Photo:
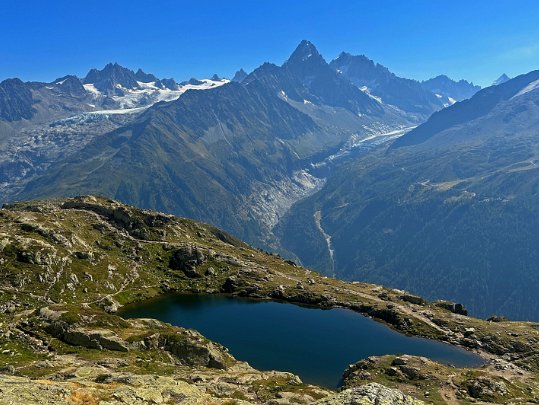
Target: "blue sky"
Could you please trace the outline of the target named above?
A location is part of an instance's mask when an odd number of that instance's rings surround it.
[[[19,77],[25,80],[50,81],[65,74],[84,75],[92,67],[101,67],[111,60],[134,69],[140,67],[161,77],[173,77],[179,81],[193,77],[207,77],[214,73],[230,77],[240,66],[249,71],[266,61],[281,64],[303,38],[312,41],[328,61],[344,50],[354,54],[364,54],[402,76],[421,80],[443,73],[455,79],[465,78],[481,85],[488,85],[503,72],[513,76],[539,68],[539,0],[475,0],[461,1],[415,0],[385,1],[342,0],[194,1],[142,1],[132,0],[84,1],[72,0],[26,1],[0,0],[1,23],[0,28],[0,78]]]

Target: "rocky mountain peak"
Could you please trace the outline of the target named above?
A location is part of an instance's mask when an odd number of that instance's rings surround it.
[[[498,85],[506,82],[510,80],[510,79],[504,72],[500,77],[493,82],[493,85]]]
[[[69,75],[56,79],[52,84],[62,93],[74,97],[83,97],[86,95],[86,91],[83,86],[81,80],[77,77],[73,75]]]
[[[310,42],[304,39],[297,47],[286,62],[285,65],[289,66],[302,65],[308,64],[311,65],[321,64],[325,65],[327,63],[325,61],[314,45]]]
[[[126,88],[138,88],[137,77],[133,71],[122,66],[115,62],[107,64],[102,70],[95,69],[91,69],[83,81],[84,84],[93,84],[95,88],[103,92],[108,93],[117,94],[119,91],[118,86]]]
[[[33,116],[34,110],[32,106],[33,102],[32,94],[29,86],[16,77],[12,79],[7,79],[1,82],[0,83],[0,119],[8,121],[17,121],[23,119],[29,119]]]
[[[143,71],[143,70],[139,68],[135,74],[135,76],[137,80],[145,83],[152,82],[157,82],[158,78],[152,74],[147,73]]]
[[[241,69],[236,72],[232,80],[232,81],[237,82],[242,82],[248,75],[244,70],[242,67]]]

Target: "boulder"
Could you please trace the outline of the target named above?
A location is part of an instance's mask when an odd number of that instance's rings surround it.
[[[421,297],[415,295],[409,294],[405,294],[400,296],[400,300],[401,298],[402,300],[413,304],[420,305],[422,306],[427,304],[427,301]]]
[[[491,401],[497,397],[506,395],[508,391],[507,387],[504,382],[491,380],[490,378],[484,377],[478,377],[473,380],[468,382],[466,388],[468,393],[472,398],[479,399],[485,401]]]
[[[466,308],[465,308],[463,304],[451,302],[449,301],[438,301],[434,304],[437,306],[443,308],[452,312],[456,314],[467,316],[468,312]]]
[[[172,252],[172,255],[169,261],[169,267],[174,270],[180,270],[187,276],[191,278],[202,277],[196,270],[197,266],[203,264],[207,259],[201,250],[195,247],[189,246],[185,246],[177,249]]]

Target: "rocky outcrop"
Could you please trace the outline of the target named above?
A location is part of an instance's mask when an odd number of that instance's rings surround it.
[[[126,342],[125,342],[110,330],[95,330],[72,327],[66,322],[60,320],[52,322],[44,329],[53,336],[71,345],[100,350],[108,350],[126,352],[129,350]]]
[[[227,353],[225,348],[204,338],[197,332],[189,330],[182,330],[177,332],[157,333],[143,339],[145,348],[150,349],[158,348],[166,351],[172,354],[182,364],[197,367],[206,367],[220,369],[227,369],[227,362],[231,362],[234,359]]]
[[[162,230],[156,228],[162,227],[171,221],[171,217],[163,214],[151,213],[140,210],[135,211],[126,207],[109,200],[110,206],[99,204],[93,197],[77,197],[62,204],[62,209],[77,209],[90,211],[104,217],[118,227],[127,231],[132,237],[143,240],[159,240],[164,236]]]
[[[424,404],[424,402],[413,398],[404,394],[399,390],[391,389],[377,383],[373,383],[345,390],[337,394],[316,402],[317,405],[403,405],[417,405]]]
[[[177,249],[173,251],[172,255],[169,262],[169,266],[171,269],[178,270],[182,271],[186,276],[193,278],[197,277],[201,277],[202,275],[198,273],[196,269],[198,265],[202,264],[207,261],[207,259],[203,252],[195,247],[188,246],[184,246]]]
[[[434,304],[437,306],[448,310],[456,314],[467,316],[468,312],[466,308],[465,308],[463,304],[451,302],[449,301],[438,301]]]
[[[495,381],[487,377],[480,377],[468,382],[466,388],[469,395],[473,398],[482,400],[487,401],[491,401],[499,397],[503,397],[504,395],[508,394],[508,390],[506,384],[501,381]]]
[[[422,306],[427,304],[427,301],[421,297],[415,295],[409,294],[404,294],[400,296],[400,299],[407,302],[418,305],[422,305]]]

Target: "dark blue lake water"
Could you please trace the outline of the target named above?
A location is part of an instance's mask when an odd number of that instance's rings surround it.
[[[170,295],[128,307],[119,314],[125,318],[154,318],[179,326],[195,329],[207,337],[226,346],[237,359],[249,362],[253,367],[263,370],[280,370],[295,373],[305,382],[333,388],[337,386],[347,365],[372,355],[405,354],[424,356],[448,364],[464,367],[477,367],[485,363],[479,356],[466,350],[436,341],[403,335],[378,322],[347,309],[324,310],[283,303],[251,300],[210,295]]]

